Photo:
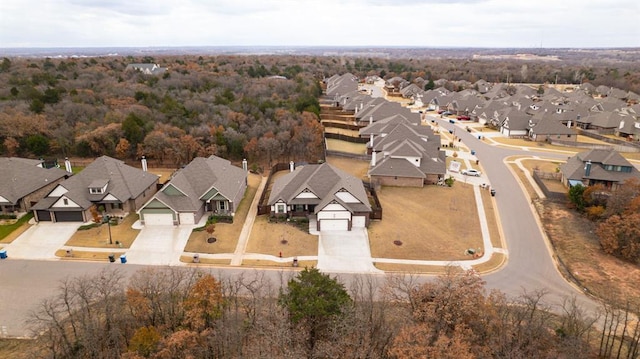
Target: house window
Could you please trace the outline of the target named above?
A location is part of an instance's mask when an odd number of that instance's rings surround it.
[[[276,213],[286,213],[286,205],[284,204],[277,204],[276,207]]]
[[[63,203],[65,206],[68,205],[68,199],[64,198],[63,199]]]
[[[297,212],[303,212],[304,210],[304,205],[296,204],[298,205],[295,205],[294,211]]]

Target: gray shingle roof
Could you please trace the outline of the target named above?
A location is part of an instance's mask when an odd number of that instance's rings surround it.
[[[568,159],[565,164],[560,165],[560,169],[566,178],[572,180],[577,180],[581,181],[587,179],[615,182],[623,182],[628,179],[633,178],[640,178],[640,172],[623,157],[617,152],[613,150],[607,150],[593,149],[588,151],[582,152]],[[626,172],[608,171],[604,169],[604,165],[622,166],[631,167],[631,172]],[[590,160],[592,164],[589,176],[586,175],[585,163]]]
[[[6,199],[9,202],[2,202],[14,205],[23,197],[41,188],[70,174],[63,170],[56,168],[47,169],[37,166],[43,161],[9,157],[0,157],[0,196]]]
[[[289,204],[316,204],[316,213],[329,203],[335,201],[340,203],[351,212],[367,212],[371,210],[366,192],[362,183],[362,181],[343,171],[334,167],[327,163],[319,165],[307,165],[300,167],[276,180],[269,197],[268,203],[272,205],[279,201],[283,201]],[[335,195],[342,189],[344,189],[360,201],[360,203],[345,203]],[[305,190],[312,191],[319,199],[315,200],[311,199],[297,200],[294,198]]]
[[[196,212],[202,207],[203,203],[201,197],[214,188],[223,196],[229,200],[233,200],[238,192],[244,188],[244,184],[247,176],[247,172],[240,168],[231,164],[228,160],[215,156],[211,156],[207,158],[198,157],[193,160],[186,166],[177,172],[171,179],[154,197],[175,211],[182,212]],[[174,187],[186,196],[174,196],[168,195],[163,191],[170,187]]]
[[[79,173],[59,184],[68,191],[64,196],[70,199],[85,210],[92,206],[92,202],[100,201],[105,197],[110,194],[122,202],[137,198],[145,190],[158,181],[159,176],[141,170],[127,165],[122,161],[107,156],[103,156],[98,158],[86,167]],[[108,185],[104,194],[90,194],[88,189],[93,183],[99,183],[95,181],[107,181]],[[49,209],[45,202],[40,201],[34,208],[37,209]]]

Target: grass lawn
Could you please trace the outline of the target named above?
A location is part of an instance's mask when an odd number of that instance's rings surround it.
[[[441,266],[417,265],[412,265],[389,263],[374,263],[375,267],[386,272],[392,272],[415,273],[440,274],[446,273],[446,267]]]
[[[366,154],[366,144],[362,144],[349,142],[335,139],[325,139],[327,146],[327,150],[337,151],[362,155]]]
[[[264,260],[243,260],[242,265],[248,267],[268,267],[272,269],[281,268],[288,268],[286,269],[292,268],[292,262],[280,263],[272,261]],[[317,267],[317,261],[298,261],[298,269],[303,269],[307,267],[311,268],[312,267]]]
[[[207,240],[210,236],[206,231],[194,231],[192,232],[185,248],[185,252],[206,253],[233,253],[237,245],[239,237],[248,214],[251,203],[256,195],[261,195],[256,193],[261,180],[260,175],[250,173],[248,177],[248,186],[244,196],[235,212],[234,223],[230,224],[226,223],[217,223],[213,235],[217,241],[213,243],[208,243]]]
[[[119,224],[110,226],[112,244],[109,243],[109,225],[103,224],[97,227],[84,230],[77,230],[74,234],[65,244],[66,246],[104,248],[129,248],[141,230],[131,228],[133,224],[138,218],[138,214],[130,214]],[[115,241],[121,242],[121,246],[117,245]]]
[[[73,257],[67,257],[66,250],[62,249],[55,252],[55,256],[62,258],[60,259],[71,260],[82,260],[101,261],[108,262],[109,260],[108,255],[113,254],[117,262],[120,263],[120,255],[125,254],[125,252],[117,252],[115,251],[111,253],[103,252],[79,251],[73,251]]]
[[[345,158],[341,157],[327,156],[326,160],[330,164],[358,178],[365,179],[367,178],[367,172],[369,168],[369,162],[367,161]]]
[[[305,256],[315,256],[318,252],[318,237],[308,233],[308,229],[303,230],[298,228],[291,224],[285,223],[269,223],[267,214],[256,217],[246,249],[246,253],[252,253],[265,254],[277,256],[282,252],[282,257]]]
[[[453,187],[429,186],[421,188],[384,187],[377,193],[383,208],[383,220],[372,222],[369,228],[369,235],[372,257],[385,258],[435,260],[457,260],[472,259],[464,251],[470,248],[482,248],[482,239],[478,215],[472,186],[456,182]],[[393,241],[401,241],[402,245],[396,245]]]
[[[30,212],[22,217],[14,223],[5,225],[0,225],[0,243],[10,243],[14,240],[31,226],[27,223],[32,217],[33,219],[33,214]]]

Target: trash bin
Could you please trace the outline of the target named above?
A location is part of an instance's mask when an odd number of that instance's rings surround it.
[[[298,267],[298,260],[299,259],[295,258],[293,260],[292,266],[294,267]]]
[[[475,150],[471,150],[471,155],[475,155],[476,153],[476,151]]]
[[[3,249],[4,250],[0,250],[0,259],[6,259],[7,257],[7,251]]]
[[[66,249],[66,256],[69,257],[73,257],[73,249]]]
[[[109,258],[109,262],[113,263],[114,261],[115,263],[115,255],[113,254],[111,254],[107,257]]]
[[[200,261],[199,256],[200,255],[196,253],[196,254],[193,255],[193,263],[199,263]]]
[[[494,197],[496,193],[495,189],[491,189],[490,192],[492,197]]]
[[[121,264],[122,262],[123,264],[127,262],[126,256],[127,255],[123,254],[120,257]]]

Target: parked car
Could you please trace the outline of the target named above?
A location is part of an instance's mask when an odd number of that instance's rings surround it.
[[[466,121],[470,120],[470,117],[466,115],[459,115],[461,116],[457,116],[457,120],[462,120]]]
[[[446,111],[444,110],[438,110],[437,112],[438,114],[442,114]]]
[[[444,116],[448,116],[453,114],[453,113],[449,111],[446,111],[442,112],[443,117]]]
[[[466,170],[462,170],[461,172],[463,175],[479,177],[481,176],[481,172],[475,169],[464,169]]]

